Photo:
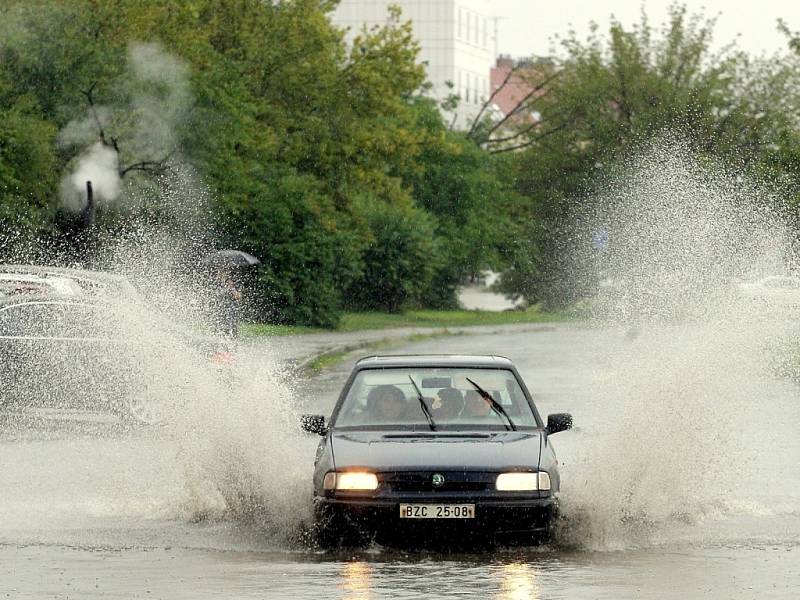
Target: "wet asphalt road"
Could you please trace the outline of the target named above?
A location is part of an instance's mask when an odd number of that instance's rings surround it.
[[[800,445],[796,431],[800,418],[799,390],[792,384],[746,372],[736,352],[751,353],[731,343],[727,360],[716,361],[721,347],[710,353],[704,335],[687,335],[683,361],[671,363],[670,344],[684,333],[672,330],[630,340],[620,331],[558,326],[546,331],[455,336],[419,342],[391,352],[500,353],[514,359],[537,399],[541,413],[572,411],[577,428],[554,438],[561,461],[567,532],[550,548],[495,550],[458,555],[373,548],[339,553],[318,553],[285,533],[280,524],[299,522],[316,440],[291,436],[289,453],[276,455],[282,428],[258,428],[268,411],[254,410],[248,430],[209,429],[127,429],[111,417],[56,411],[7,417],[0,425],[0,598],[419,598],[442,597],[531,598],[796,598],[800,592]],[[231,462],[251,467],[235,489],[270,490],[265,518],[233,518],[215,511],[214,488],[233,485],[231,472],[202,471],[192,458],[210,456],[236,455]],[[345,362],[322,376],[296,386],[302,410],[327,412],[352,363]],[[258,504],[251,494],[242,503]]]

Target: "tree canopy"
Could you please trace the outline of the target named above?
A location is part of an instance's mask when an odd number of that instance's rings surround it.
[[[326,0],[287,0],[276,4],[257,0],[194,0],[188,2],[117,0],[1,0],[0,113],[9,116],[0,127],[0,180],[5,190],[0,217],[18,226],[27,218],[32,228],[46,231],[60,228],[54,214],[80,208],[82,189],[69,191],[69,175],[91,168],[95,180],[111,179],[111,191],[95,186],[101,195],[120,195],[102,205],[109,228],[124,214],[141,210],[142,198],[158,198],[165,174],[175,169],[198,174],[195,188],[208,188],[219,244],[238,247],[262,258],[256,293],[265,319],[320,325],[334,325],[347,297],[357,308],[397,310],[423,303],[453,305],[455,285],[465,276],[501,260],[502,237],[493,232],[510,230],[511,223],[486,203],[505,204],[515,194],[483,152],[449,130],[424,92],[425,74],[410,26],[394,8],[388,26],[360,31],[349,48],[327,15],[336,3]],[[24,146],[24,152],[2,152],[13,143]],[[181,206],[195,201],[187,190]],[[175,207],[161,206],[162,219]]]
[[[529,101],[541,115],[535,127],[524,126],[524,150],[513,155],[514,178],[517,190],[529,199],[527,242],[519,247],[504,283],[505,290],[556,305],[571,300],[563,275],[563,242],[576,205],[590,203],[596,189],[611,178],[619,164],[643,144],[666,133],[689,141],[697,153],[735,166],[741,173],[776,182],[782,178],[782,192],[797,194],[796,149],[800,141],[796,120],[798,69],[788,63],[750,57],[731,46],[715,51],[712,43],[715,19],[689,13],[685,5],[672,5],[666,25],[656,29],[643,13],[641,22],[629,29],[613,19],[604,36],[596,25],[587,39],[578,39],[574,33],[561,40],[565,57],[555,68],[555,75],[547,84],[545,92]]]
[[[193,0],[177,3],[166,0],[0,0],[0,226],[5,232],[0,254],[8,258],[11,241],[65,249],[73,243],[77,213],[85,202],[85,180],[91,179],[100,202],[95,229],[113,239],[138,218],[179,231],[200,220],[212,244],[250,251],[263,260],[252,294],[263,320],[333,326],[344,308],[399,311],[412,306],[454,306],[456,285],[488,268],[502,271],[505,292],[556,307],[573,299],[562,273],[565,233],[576,205],[591,203],[595,191],[639,145],[666,132],[679,133],[703,156],[733,164],[739,171],[764,179],[797,205],[798,187],[798,35],[782,25],[794,53],[777,60],[753,58],[730,47],[714,51],[714,21],[674,4],[663,27],[654,27],[645,17],[632,28],[612,20],[605,34],[596,25],[587,40],[571,34],[562,40],[563,58],[528,61],[531,91],[518,110],[500,119],[487,110],[468,132],[452,131],[426,92],[425,73],[409,23],[393,8],[385,26],[360,30],[351,45],[328,18],[336,0]]]

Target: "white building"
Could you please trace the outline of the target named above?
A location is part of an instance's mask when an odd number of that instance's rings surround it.
[[[399,5],[403,10],[402,20],[412,20],[415,35],[421,46],[419,60],[426,64],[428,80],[432,85],[430,95],[440,101],[453,92],[462,97],[456,117],[456,128],[467,128],[490,92],[490,70],[494,66],[495,46],[495,20],[491,17],[491,0],[342,0],[331,19],[337,26],[350,28],[346,40],[351,41],[364,26],[385,25],[389,20],[388,6]],[[449,120],[455,115],[445,115]],[[452,88],[448,87],[447,82],[452,83]]]

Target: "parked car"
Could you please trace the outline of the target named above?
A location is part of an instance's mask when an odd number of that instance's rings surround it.
[[[203,338],[175,328],[155,314],[147,313],[149,319],[137,323],[123,322],[130,314],[121,314],[116,305],[92,297],[72,298],[14,296],[0,299],[0,404],[5,410],[35,407],[100,409],[109,410],[144,423],[158,423],[163,419],[166,402],[175,400],[180,379],[176,376],[189,364],[208,365],[208,360],[216,365],[229,362],[230,349],[219,340]]]
[[[314,472],[315,529],[323,546],[359,544],[374,538],[386,542],[411,539],[455,545],[473,537],[541,542],[549,538],[557,513],[560,478],[550,436],[573,425],[570,414],[551,414],[545,425],[513,362],[498,356],[375,356],[359,360],[350,376],[328,422],[323,415],[304,415],[301,426],[307,431],[321,435]]]

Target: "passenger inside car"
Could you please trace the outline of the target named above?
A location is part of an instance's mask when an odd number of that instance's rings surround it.
[[[450,420],[460,415],[464,407],[464,399],[460,391],[451,387],[447,387],[439,390],[431,405],[432,414],[436,422]]]

